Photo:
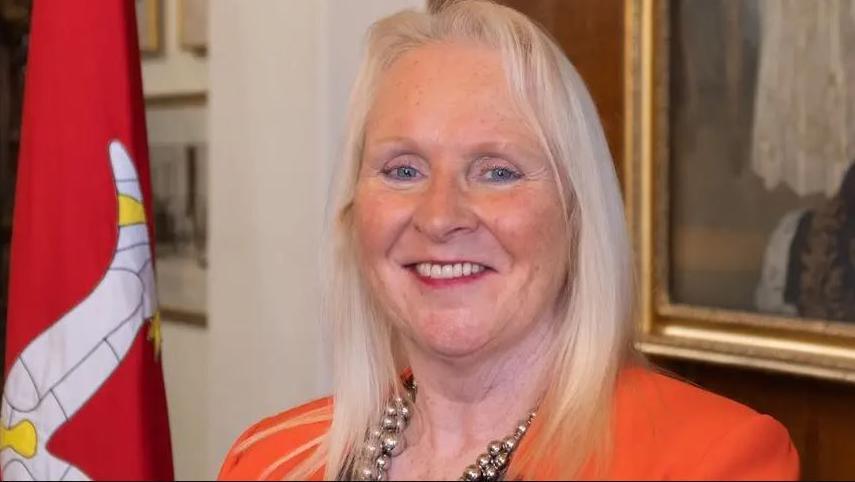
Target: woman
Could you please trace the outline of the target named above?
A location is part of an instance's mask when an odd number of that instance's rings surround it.
[[[328,319],[335,323],[335,396],[291,410],[251,427],[230,450],[220,475],[224,479],[338,478],[397,479],[686,478],[797,478],[798,458],[782,425],[747,408],[647,370],[632,350],[632,270],[620,196],[612,163],[596,111],[581,79],[555,44],[523,15],[487,2],[463,0],[433,13],[404,12],[379,21],[370,32],[366,56],[353,92],[347,149],[334,208]]]

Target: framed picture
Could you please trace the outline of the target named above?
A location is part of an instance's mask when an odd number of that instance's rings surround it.
[[[208,39],[208,6],[209,0],[179,0],[178,11],[178,29],[179,41],[182,48],[202,54],[207,53]]]
[[[162,5],[161,0],[135,0],[137,25],[140,51],[142,55],[156,55],[162,52],[162,45],[163,41],[162,28],[163,23],[162,14]]]
[[[628,218],[639,263],[641,347],[644,352],[855,382],[855,168],[855,4],[853,0],[802,1],[798,0],[626,0],[626,150],[623,176]]]
[[[168,321],[205,325],[207,316],[208,232],[208,169],[207,102],[205,95],[148,98],[146,104],[146,119],[148,134],[156,246],[156,265],[159,301],[162,318]]]
[[[207,170],[207,144],[177,143],[156,144],[150,145],[150,159],[156,241],[156,264],[159,301],[162,317],[167,320],[206,324],[206,285],[208,261],[207,250],[208,229]]]

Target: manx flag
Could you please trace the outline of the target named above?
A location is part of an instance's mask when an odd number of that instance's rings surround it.
[[[13,228],[4,388],[0,413],[0,469],[5,480],[173,479],[173,473],[164,386],[158,353],[160,338],[154,279],[148,158],[133,0],[34,0]]]

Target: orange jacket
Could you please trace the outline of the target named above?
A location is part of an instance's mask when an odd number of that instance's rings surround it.
[[[799,459],[786,429],[775,420],[727,399],[647,369],[634,368],[624,370],[618,381],[615,399],[613,453],[604,477],[608,479],[699,479],[707,480],[764,479],[797,480],[799,476]],[[281,480],[290,469],[308,456],[317,440],[323,437],[330,425],[331,400],[326,398],[304,405],[258,423],[241,436],[228,454],[219,475],[220,480]],[[305,414],[311,415],[305,423],[289,427],[288,421]],[[530,474],[529,479],[543,478],[546,474]],[[584,472],[579,477],[584,479],[592,477]]]

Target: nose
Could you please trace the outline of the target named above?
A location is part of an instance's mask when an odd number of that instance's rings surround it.
[[[439,243],[446,242],[461,234],[474,231],[478,224],[478,218],[472,210],[471,201],[467,194],[454,176],[437,173],[430,180],[430,184],[419,200],[413,217],[413,221],[415,229],[433,241]]]

